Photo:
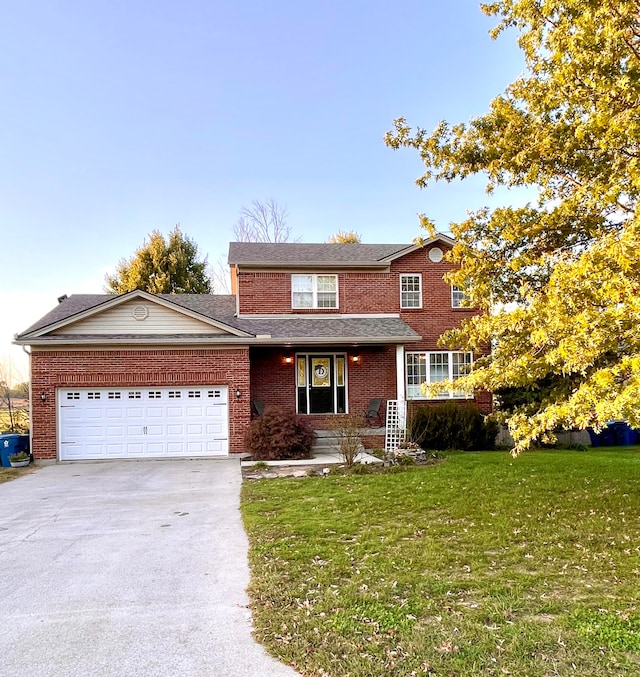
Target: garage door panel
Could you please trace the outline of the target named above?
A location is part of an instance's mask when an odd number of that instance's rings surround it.
[[[88,443],[84,445],[84,447],[88,453],[89,458],[100,458],[103,453],[103,444],[98,444]]]
[[[68,407],[61,407],[61,411],[63,412],[65,416],[67,421],[71,422],[72,421],[84,420],[84,413],[80,410],[73,407]]]
[[[186,408],[186,413],[187,417],[192,418],[201,418],[205,415],[205,411],[204,407],[200,406],[190,406]]]
[[[147,455],[151,457],[161,456],[164,455],[165,447],[163,443],[154,444],[150,442],[147,446]]]
[[[228,453],[227,446],[227,442],[222,440],[210,440],[206,442],[206,450],[207,455],[225,455]]]
[[[226,456],[228,452],[228,425],[227,388],[222,386],[138,389],[119,388],[60,390],[58,394],[58,425],[61,460],[72,460],[110,458],[152,458],[190,456]]]
[[[142,419],[146,416],[143,408],[138,406],[128,407],[126,411],[126,417],[129,419],[135,418],[136,419]]]
[[[221,422],[215,423],[207,423],[205,427],[205,431],[204,431],[207,436],[220,437],[224,435],[225,429],[225,425]]]
[[[185,447],[184,442],[180,441],[168,441],[167,446],[169,453],[175,455],[180,455],[185,453]]]

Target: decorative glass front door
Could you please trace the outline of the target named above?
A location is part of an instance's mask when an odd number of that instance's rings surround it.
[[[346,359],[344,354],[299,354],[296,358],[296,377],[298,412],[313,414],[342,413],[346,412]]]

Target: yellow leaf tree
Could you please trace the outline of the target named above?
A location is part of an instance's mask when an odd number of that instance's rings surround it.
[[[553,439],[554,429],[605,425],[608,420],[623,419],[640,428],[640,67],[640,4],[629,0],[508,0],[482,5],[484,13],[500,17],[493,38],[506,29],[517,30],[527,70],[491,103],[488,113],[465,124],[440,123],[433,132],[411,128],[404,118],[396,120],[385,140],[393,148],[409,147],[418,150],[427,170],[416,182],[422,187],[435,180],[453,181],[477,174],[486,175],[488,192],[499,186],[537,188],[537,201],[524,207],[507,206],[472,213],[464,222],[450,225],[457,242],[449,257],[461,267],[448,278],[467,292],[470,304],[487,311],[442,337],[443,344],[474,350],[490,344],[492,349],[456,387],[485,388],[495,392],[517,389],[530,395],[503,413],[516,442],[516,452],[526,448],[536,439]]]
[[[344,231],[340,230],[329,238],[328,243],[333,244],[357,244],[361,243],[361,236],[354,231]]]

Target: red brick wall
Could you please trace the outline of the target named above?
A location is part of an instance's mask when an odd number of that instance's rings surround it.
[[[353,349],[339,346],[320,350],[316,346],[305,349],[252,348],[250,352],[251,366],[251,399],[262,401],[265,407],[274,406],[292,412],[296,410],[296,374],[295,360],[289,365],[283,360],[288,356],[295,357],[295,353],[347,353],[347,391],[349,411],[353,413],[364,414],[370,398],[380,397],[384,400],[396,398],[395,348],[389,346]],[[316,429],[326,428],[331,416],[325,415],[307,415],[306,417]],[[356,364],[350,360],[355,354],[360,358]]]
[[[71,350],[40,351],[33,349],[31,360],[33,399],[32,426],[34,459],[57,459],[56,430],[56,389],[69,387],[148,386],[229,385],[229,448],[232,453],[243,452],[243,436],[250,417],[249,348],[228,349],[183,349]],[[235,395],[236,388],[243,392],[239,401]],[[46,394],[46,402],[40,401],[41,392]]]
[[[339,307],[335,312],[343,314],[366,313],[396,313],[423,338],[418,342],[405,345],[407,350],[443,350],[438,344],[439,337],[448,329],[458,326],[462,319],[472,317],[475,311],[468,309],[451,308],[451,286],[443,280],[443,275],[454,267],[445,261],[434,263],[428,258],[429,249],[419,249],[392,262],[388,273],[364,272],[340,272],[338,281],[339,293]],[[252,350],[252,398],[290,410],[295,410],[295,396],[294,365],[284,365],[284,354],[294,355],[295,351]],[[257,273],[245,272],[239,274],[240,306],[241,313],[326,313],[331,311],[291,311],[291,274],[287,272],[271,272]],[[363,411],[371,397],[396,398],[395,369],[395,347],[388,347],[383,358],[367,357],[365,348],[357,350],[364,357],[361,365],[349,364],[349,403],[351,411]],[[400,276],[404,273],[419,273],[422,277],[422,309],[400,309]],[[491,411],[491,396],[487,393],[479,393],[475,400],[485,412]],[[338,346],[326,352],[345,352],[345,346]],[[321,426],[322,417],[313,416],[314,425]],[[437,243],[441,249],[446,250],[445,244]],[[318,352],[317,346],[308,352]]]
[[[474,310],[451,308],[451,286],[442,279],[444,274],[452,269],[452,265],[446,262],[434,263],[428,259],[428,250],[420,249],[390,263],[389,273],[365,272],[342,272],[338,273],[339,305],[338,310],[294,311],[291,307],[291,274],[287,272],[241,272],[238,278],[241,314],[300,314],[336,312],[342,314],[381,313],[399,313],[402,319],[424,338],[420,344],[416,344],[416,349],[436,349],[439,336],[447,329],[458,325],[462,318],[473,316]],[[409,310],[400,308],[400,276],[404,273],[418,273],[422,275],[422,289],[423,305],[422,309]]]

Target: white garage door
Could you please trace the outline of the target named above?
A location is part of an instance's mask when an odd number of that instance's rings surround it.
[[[226,456],[228,452],[228,390],[223,385],[202,387],[156,388],[65,389],[58,391],[58,427],[60,460],[75,460],[123,458],[198,457]]]

